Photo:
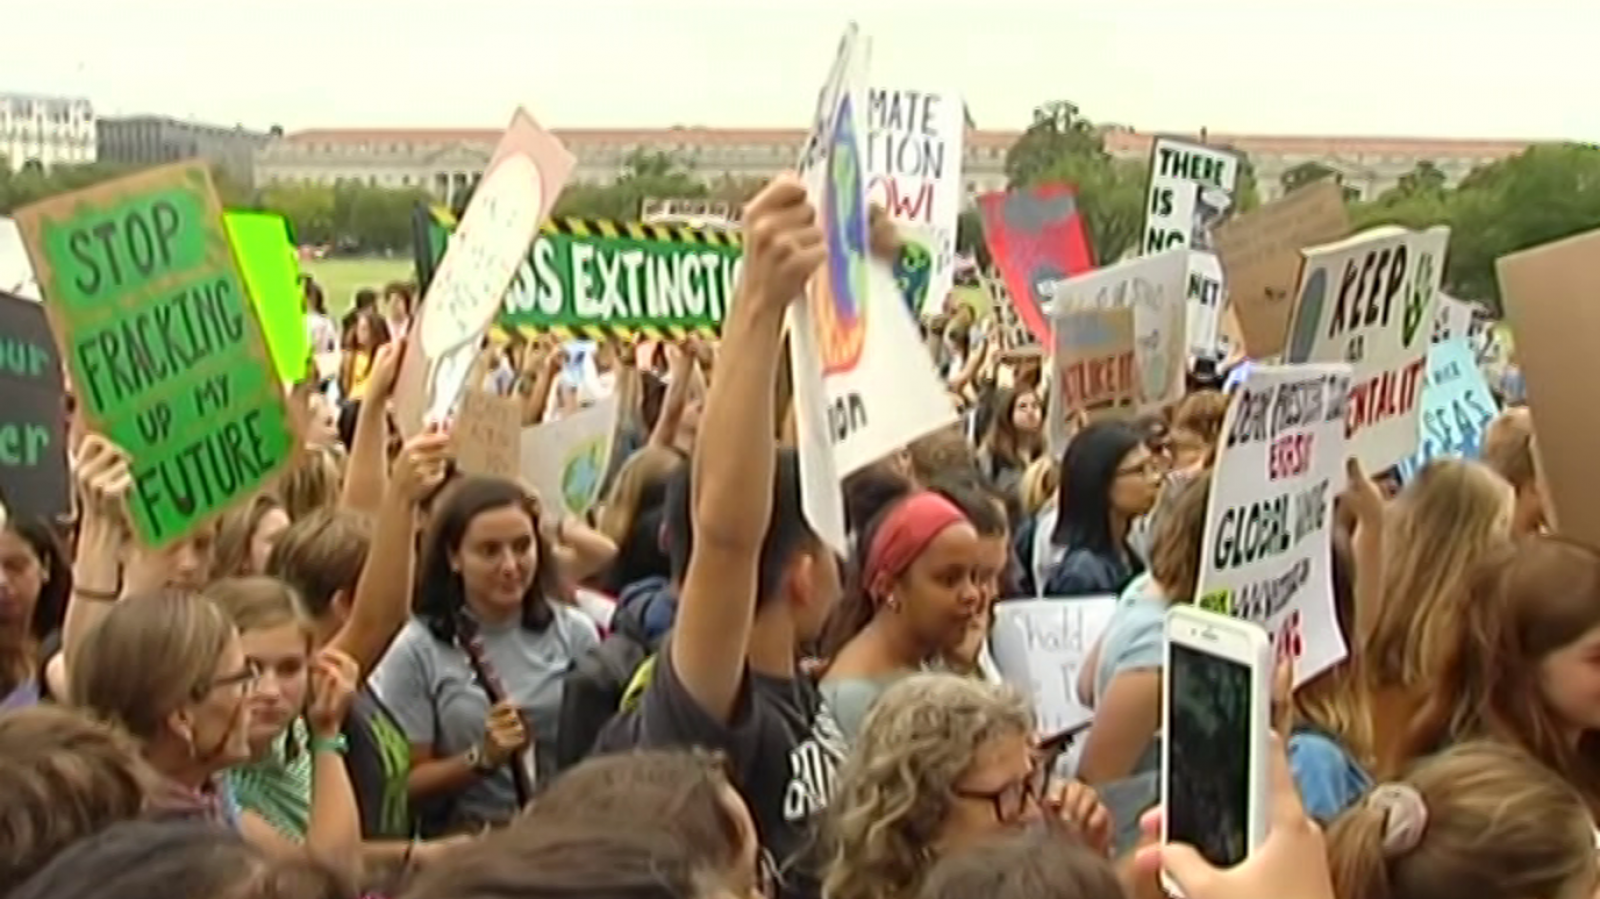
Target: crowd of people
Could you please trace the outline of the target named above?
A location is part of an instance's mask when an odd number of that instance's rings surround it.
[[[132,482],[127,454],[98,434],[81,433],[72,457],[78,512],[70,527],[11,515],[0,530],[0,890],[3,899],[345,899],[539,899],[558,897],[861,899],[1116,899],[1158,895],[1162,869],[1193,899],[1585,899],[1599,892],[1600,552],[1550,533],[1529,411],[1511,407],[1489,426],[1481,460],[1434,459],[1406,483],[1352,469],[1333,545],[1334,594],[1350,658],[1277,700],[1269,836],[1241,867],[1219,871],[1186,846],[1157,844],[1163,613],[1195,596],[1210,474],[1229,397],[1216,378],[1195,378],[1182,402],[1143,418],[1082,421],[1058,457],[1047,448],[1048,368],[1036,354],[1001,354],[970,307],[927,322],[928,346],[963,418],[849,477],[843,487],[854,550],[839,559],[806,523],[784,362],[784,311],[822,264],[826,245],[805,190],[784,176],[744,209],[744,273],[719,337],[640,353],[613,340],[595,348],[592,377],[571,378],[561,345],[519,339],[494,350],[487,382],[524,398],[524,422],[549,421],[613,391],[622,409],[614,464],[593,514],[565,517],[521,482],[458,473],[442,429],[400,439],[388,413],[414,296],[404,285],[364,295],[338,324],[314,284],[306,292],[313,351],[340,359],[293,394],[304,407],[306,451],[277,485],[158,553],[132,541],[124,501]],[[998,678],[986,647],[996,602],[1014,597],[1076,598],[1120,594],[1111,624],[1089,652],[1077,692],[1095,714],[1076,752],[1041,742],[1031,700]]]

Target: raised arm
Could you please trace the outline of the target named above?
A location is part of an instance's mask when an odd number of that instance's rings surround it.
[[[815,211],[797,177],[781,175],[761,191],[744,210],[745,257],[741,279],[724,326],[721,358],[706,403],[693,456],[691,510],[694,539],[677,614],[670,660],[683,687],[709,714],[725,722],[731,717],[741,683],[757,595],[759,554],[772,514],[776,446],[772,429],[784,313],[825,259],[825,245]]]
[[[387,488],[388,402],[393,390],[404,348],[402,343],[381,347],[374,361],[372,374],[358,412],[341,497],[341,507],[368,514],[378,514]]]

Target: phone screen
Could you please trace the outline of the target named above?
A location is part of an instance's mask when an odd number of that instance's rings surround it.
[[[1164,735],[1169,756],[1165,814],[1168,841],[1192,844],[1210,863],[1227,868],[1245,860],[1249,847],[1249,831],[1251,724],[1251,668],[1245,664],[1174,642],[1171,647],[1169,731]]]

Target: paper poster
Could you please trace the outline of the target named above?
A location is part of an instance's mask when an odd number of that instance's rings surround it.
[[[1179,399],[1183,394],[1187,361],[1185,337],[1186,289],[1189,272],[1188,250],[1179,249],[1160,254],[1139,257],[1068,280],[1056,288],[1052,309],[1057,317],[1082,310],[1132,308],[1135,337],[1135,362],[1138,369],[1136,403],[1141,412]]]
[[[0,215],[0,291],[20,298],[37,302],[40,298],[39,289],[20,232],[12,219]]]
[[[581,517],[597,502],[605,474],[609,467],[617,426],[619,399],[614,395],[563,418],[523,429],[520,440],[521,474],[540,494],[543,509]]]
[[[1335,244],[1306,249],[1286,362],[1349,362],[1353,375],[1347,430],[1351,452],[1369,473],[1379,473],[1414,454],[1418,445],[1421,409],[1420,400],[1449,231],[1443,225],[1420,233],[1393,227],[1372,229]]]
[[[1600,549],[1600,494],[1594,464],[1600,457],[1600,429],[1595,428],[1595,384],[1600,382],[1600,278],[1600,229],[1497,259],[1496,266],[1503,302],[1515,341],[1515,349],[1537,435],[1535,451],[1558,533]]]
[[[485,335],[541,224],[577,162],[555,137],[541,128],[525,110],[518,109],[500,142],[425,292],[418,323],[419,339],[409,341],[397,389],[397,420],[403,432],[416,433],[427,420],[445,420],[465,386]]]
[[[983,286],[991,292],[993,316],[993,334],[1001,356],[1033,355],[1042,355],[1042,348],[1034,334],[1022,320],[1010,301],[1009,294],[1000,283],[984,277]]]
[[[1065,184],[1049,184],[1025,190],[983,194],[978,200],[986,242],[1003,279],[1013,308],[1041,345],[1051,344],[1050,310],[1058,287],[1068,279],[1094,270],[1093,257],[1073,189]]]
[[[1004,681],[1032,698],[1040,735],[1051,735],[1093,719],[1093,712],[1078,701],[1077,682],[1088,655],[1109,624],[1117,604],[1116,596],[1004,600],[995,604],[989,644],[994,661]]]
[[[568,337],[642,333],[668,337],[717,332],[735,292],[742,259],[739,231],[704,230],[675,225],[613,222],[601,220],[563,219],[546,221],[518,265],[496,321],[499,327]],[[449,226],[433,219],[434,253],[442,255]]]
[[[1212,253],[1211,232],[1232,213],[1241,159],[1236,152],[1173,137],[1157,137],[1153,143],[1142,247],[1143,254],[1156,254],[1179,247],[1195,251],[1189,256],[1190,276],[1186,285],[1187,301],[1192,308],[1186,314],[1189,353],[1214,356],[1224,291],[1221,266]]]
[[[296,255],[290,241],[285,221],[281,216],[268,213],[229,211],[224,213],[223,221],[279,378],[286,384],[296,384],[305,377],[311,352],[303,294]]]
[[[290,462],[300,441],[293,432],[287,402],[225,232],[220,209],[205,165],[187,164],[156,169],[21,209],[16,216],[41,284],[45,305],[87,425],[131,454],[134,485],[127,499],[135,533],[142,543],[160,549],[183,537],[236,502],[257,492]]]
[[[457,467],[464,473],[512,479],[516,479],[521,473],[520,461],[523,403],[521,396],[504,396],[469,386],[463,393],[452,424],[451,433],[452,448]]]
[[[1292,656],[1297,687],[1344,659],[1348,651],[1338,624],[1332,589],[1330,552],[1335,497],[1343,489],[1346,459],[1345,406],[1352,381],[1349,365],[1325,365],[1253,366],[1235,394],[1225,418],[1209,500],[1196,603],[1203,608],[1261,624],[1272,636],[1279,656]]]
[[[0,397],[5,398],[0,404],[0,503],[14,519],[32,519],[54,524],[69,515],[72,509],[66,410],[61,363],[41,303],[0,292]]]
[[[1247,356],[1263,360],[1282,354],[1294,308],[1295,290],[1302,263],[1301,249],[1335,242],[1349,235],[1350,224],[1339,184],[1329,180],[1302,187],[1279,199],[1226,221],[1213,232],[1213,244],[1227,278],[1227,305],[1235,311]]]
[[[837,552],[847,552],[841,479],[920,437],[954,422],[958,418],[887,265],[870,255],[865,159],[865,48],[853,24],[846,31],[819,101],[815,122],[799,167],[823,227],[829,259],[808,286],[806,298],[789,309],[790,354],[805,513],[813,529]]]
[[[1407,480],[1429,460],[1443,455],[1474,460],[1479,457],[1483,433],[1499,412],[1499,408],[1477,363],[1474,352],[1464,334],[1447,342],[1435,343],[1429,348],[1427,378],[1422,394],[1422,433],[1418,452],[1398,465],[1401,478]]]
[[[1139,390],[1135,356],[1134,310],[1128,306],[1062,312],[1056,318],[1056,346],[1054,361],[1062,408],[1069,415],[1077,412],[1098,413],[1121,409],[1133,410]]]
[[[866,150],[868,202],[881,206],[901,228],[902,238],[925,249],[927,280],[911,293],[914,314],[932,314],[940,309],[954,282],[957,220],[964,200],[962,169],[966,109],[959,94],[874,87],[868,93]],[[915,269],[909,257],[896,273],[906,282]]]
[[[1435,314],[1431,343],[1440,344],[1456,340],[1469,340],[1474,333],[1475,306],[1441,292]]]

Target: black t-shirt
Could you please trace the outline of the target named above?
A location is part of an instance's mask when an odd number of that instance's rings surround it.
[[[344,729],[348,745],[345,762],[359,809],[363,838],[370,840],[404,840],[413,836],[414,830],[410,815],[407,781],[411,766],[409,740],[371,689],[364,688],[355,695]]]
[[[658,749],[700,747],[724,753],[729,758],[740,789],[754,817],[764,847],[778,863],[784,899],[815,899],[821,894],[815,825],[833,792],[835,774],[844,757],[845,740],[811,679],[783,680],[747,672],[731,724],[724,724],[707,713],[688,693],[670,665],[670,640],[654,668],[651,681],[635,711],[602,735],[602,751],[617,751],[632,747]]]

